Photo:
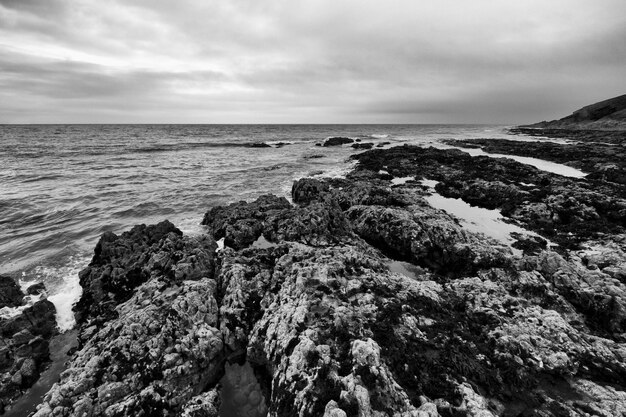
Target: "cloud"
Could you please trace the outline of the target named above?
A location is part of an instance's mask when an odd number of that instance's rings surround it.
[[[390,122],[415,123],[476,122],[515,123],[562,116],[589,102],[624,93],[626,85],[622,70],[626,65],[626,4],[619,0],[592,3],[584,0],[526,1],[496,0],[419,2],[395,0],[383,3],[371,0],[331,0],[203,1],[174,2],[163,0],[110,1],[80,0],[0,0],[0,122]]]

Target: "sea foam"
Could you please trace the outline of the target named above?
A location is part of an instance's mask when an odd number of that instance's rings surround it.
[[[88,264],[89,260],[88,256],[72,256],[64,265],[56,267],[54,266],[40,266],[35,268],[34,272],[35,276],[33,281],[29,280],[30,283],[35,282],[42,282],[46,283],[48,294],[48,300],[54,304],[56,309],[56,314],[57,326],[60,332],[64,332],[73,328],[76,323],[72,309],[74,305],[80,298],[82,294],[82,288],[80,285],[78,273]]]

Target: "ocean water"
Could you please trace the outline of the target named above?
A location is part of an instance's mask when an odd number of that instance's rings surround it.
[[[315,145],[332,136],[346,136],[376,143],[390,142],[389,146],[412,144],[441,146],[442,139],[500,138],[525,140],[529,138],[506,135],[506,126],[464,125],[23,125],[0,125],[0,274],[14,276],[24,287],[42,280],[48,288],[49,298],[59,309],[59,325],[64,331],[74,325],[70,306],[79,298],[78,272],[87,265],[100,235],[106,231],[121,233],[136,224],[148,224],[168,219],[186,233],[199,233],[202,216],[210,207],[241,200],[251,200],[266,192],[289,197],[293,180],[306,176],[339,176],[351,168],[348,157],[357,152],[349,146],[323,148]],[[254,143],[267,143],[269,148],[248,147]]]

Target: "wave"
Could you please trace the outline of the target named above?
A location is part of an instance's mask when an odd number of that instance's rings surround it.
[[[58,327],[60,332],[64,332],[73,328],[75,324],[75,319],[72,309],[74,305],[80,298],[82,294],[82,288],[79,281],[79,273],[89,262],[89,257],[85,255],[74,255],[69,258],[65,264],[57,266],[39,266],[34,269],[34,281],[20,281],[20,284],[25,285],[26,283],[41,282],[45,282],[48,292],[48,300],[54,304],[57,311],[56,318]]]

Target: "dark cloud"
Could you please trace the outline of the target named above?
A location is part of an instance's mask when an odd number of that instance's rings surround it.
[[[367,0],[329,1],[250,0],[173,2],[166,0],[109,1],[35,0],[0,0],[0,122],[357,122],[486,122],[517,123],[562,116],[590,102],[624,93],[626,85],[622,70],[626,65],[626,4],[621,0],[593,3],[583,0],[526,1],[494,0],[419,2],[401,0],[385,3]]]

